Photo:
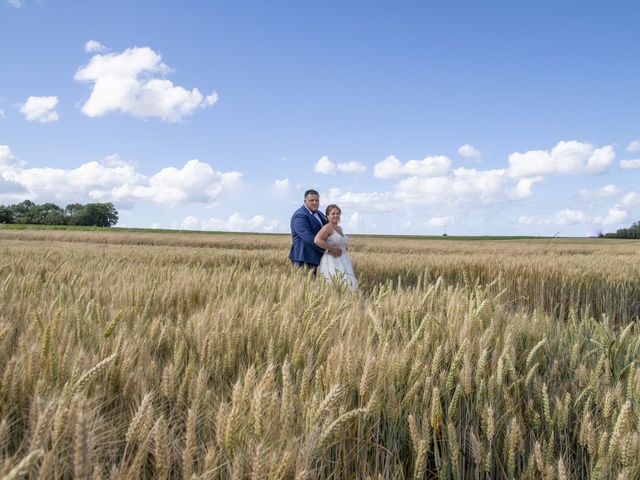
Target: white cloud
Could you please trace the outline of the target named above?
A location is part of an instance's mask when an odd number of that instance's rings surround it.
[[[630,142],[626,149],[627,152],[640,152],[640,140],[635,140],[631,142]]]
[[[114,153],[114,154],[106,156],[100,163],[107,167],[116,167],[135,166],[131,163],[121,159],[118,153]]]
[[[605,186],[600,188],[590,190],[586,189],[581,189],[579,193],[580,197],[584,200],[591,200],[597,198],[604,198],[615,195],[620,193],[620,189],[616,186],[612,184],[609,184]]]
[[[454,216],[446,216],[442,217],[433,217],[427,222],[429,226],[438,227],[442,227],[447,226],[453,224],[454,220]]]
[[[290,182],[289,178],[286,178],[282,179],[277,179],[275,180],[273,185],[276,189],[281,190],[288,190],[290,187]]]
[[[25,162],[17,158],[12,152],[10,148],[6,145],[0,145],[0,173],[7,170],[11,170],[22,167],[25,163]]]
[[[627,207],[635,207],[640,206],[640,194],[639,194],[635,191],[630,191],[623,197],[621,202],[622,206]]]
[[[149,178],[143,178],[134,183],[122,182],[110,189],[106,189],[102,186],[88,191],[91,198],[98,200],[111,199],[115,201],[150,200],[167,207],[173,207],[181,204],[192,203],[210,203],[220,194],[224,187],[229,187],[239,180],[242,175],[238,172],[217,172],[208,164],[196,159],[188,161],[180,170],[174,167],[164,168]]]
[[[180,228],[188,230],[208,230],[217,231],[248,232],[275,233],[283,230],[283,227],[278,220],[269,220],[263,215],[256,215],[251,218],[245,218],[240,213],[236,212],[226,220],[221,220],[213,217],[208,219],[202,220],[192,216],[188,216],[183,221]]]
[[[347,230],[347,232],[357,232],[360,224],[360,217],[359,212],[354,212],[348,219],[345,223],[345,227]]]
[[[619,208],[618,206],[614,206],[614,207],[610,209],[605,217],[595,217],[595,223],[603,225],[611,225],[618,224],[624,221],[628,217],[628,212]]]
[[[5,179],[4,176],[0,175],[0,199],[3,199],[0,203],[4,203],[5,199],[13,200],[21,197],[28,193],[24,185],[11,181]]]
[[[584,222],[588,219],[583,212],[579,210],[567,209],[563,209],[555,214],[553,218],[552,223],[559,224],[576,224]]]
[[[545,177],[539,176],[535,177],[529,178],[523,178],[519,180],[515,188],[512,189],[509,193],[509,198],[516,199],[522,199],[531,196],[532,192],[531,188],[534,184],[542,181]]]
[[[20,108],[20,112],[24,115],[27,121],[37,121],[43,123],[59,121],[59,115],[55,110],[55,108],[58,103],[58,98],[55,96],[44,96],[42,97],[30,96]]]
[[[88,65],[82,67],[75,73],[75,80],[93,82],[90,97],[82,107],[82,112],[89,117],[99,117],[111,112],[118,112],[144,118],[156,117],[169,122],[179,122],[199,108],[211,106],[217,102],[217,94],[214,92],[206,97],[196,88],[188,90],[161,77],[171,72],[169,67],[163,63],[160,55],[148,47],[128,49],[121,53],[98,54],[92,57]]]
[[[612,145],[596,148],[592,144],[573,141],[561,141],[549,151],[545,150],[534,150],[523,153],[515,152],[509,156],[509,177],[520,177],[559,174],[595,174],[603,172],[614,160],[615,154]]]
[[[85,52],[92,53],[102,53],[108,51],[108,48],[103,45],[99,42],[94,40],[90,40],[85,43],[84,48]]]
[[[599,216],[593,217],[580,210],[570,209],[569,208],[558,211],[553,217],[541,220],[531,216],[520,216],[516,222],[525,225],[547,225],[551,224],[562,225],[591,224],[602,225],[602,226],[619,224],[625,221],[628,216],[628,212],[617,205],[609,209],[606,216]],[[636,201],[640,206],[640,196],[633,191],[625,197],[627,206],[632,206]]]
[[[426,157],[422,160],[410,160],[403,164],[395,155],[390,155],[374,166],[374,177],[385,179],[397,177],[401,175],[430,176],[439,176],[444,175],[449,171],[451,164],[450,158],[443,156],[434,156]]]
[[[11,179],[11,174],[17,169],[24,165],[24,162],[15,157],[8,146],[4,145],[0,145],[0,199],[4,199],[0,203],[4,202],[5,197],[11,201],[20,198],[20,195],[28,194],[28,191],[24,185]]]
[[[327,156],[322,156],[314,165],[314,171],[318,173],[327,174],[331,174],[335,173],[336,167],[335,163],[330,160]]]
[[[22,0],[6,0],[6,3],[16,8],[20,8],[24,5],[24,1]]]
[[[443,177],[422,178],[416,176],[405,179],[399,182],[396,187],[396,198],[409,204],[435,205],[449,203],[461,203],[470,204],[491,202],[503,196],[503,191],[505,176],[505,170],[480,170],[461,168],[454,169],[451,176]]]
[[[0,146],[0,172],[5,180],[16,183],[29,193],[29,198],[35,201],[83,201],[90,200],[130,205],[139,200],[148,200],[167,207],[190,203],[212,203],[223,189],[233,186],[241,178],[241,172],[218,172],[208,164],[196,159],[187,161],[182,168],[168,167],[161,170],[149,177],[139,172],[134,165],[120,160],[117,154],[109,156],[101,162],[92,161],[70,170],[55,168],[24,168],[24,163],[15,158],[7,146]]]
[[[623,160],[619,162],[619,165],[621,169],[626,170],[632,169],[636,169],[640,168],[640,159],[635,159],[631,160]]]
[[[327,193],[321,193],[321,201],[324,206],[333,203],[339,205],[346,215],[346,210],[355,209],[369,211],[389,211],[393,209],[393,198],[391,194],[387,192],[366,192],[360,193],[346,192],[339,188],[330,188]]]
[[[322,156],[314,165],[314,171],[318,173],[327,174],[333,174],[339,171],[345,173],[362,173],[368,168],[360,162],[354,161],[343,163],[334,163],[326,156]]]
[[[180,229],[185,230],[200,230],[204,228],[202,226],[203,222],[197,218],[193,216],[187,216],[183,221],[180,226]]]
[[[476,159],[480,158],[481,156],[481,152],[470,144],[465,144],[458,148],[458,154],[465,158]]]
[[[392,178],[399,175],[402,168],[402,164],[399,159],[393,155],[388,156],[382,161],[374,165],[374,176],[378,178],[384,178],[382,179]]]

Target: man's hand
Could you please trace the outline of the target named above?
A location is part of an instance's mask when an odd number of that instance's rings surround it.
[[[335,257],[337,257],[341,256],[342,252],[342,249],[338,247],[333,247],[329,249],[328,250],[329,254]]]

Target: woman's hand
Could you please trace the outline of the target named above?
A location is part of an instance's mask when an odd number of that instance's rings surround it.
[[[333,229],[328,223],[327,225],[323,226],[321,230],[317,233],[315,237],[314,242],[317,246],[324,249],[331,255],[335,257],[339,257],[342,253],[342,248],[331,246],[327,241],[328,236],[332,233]]]

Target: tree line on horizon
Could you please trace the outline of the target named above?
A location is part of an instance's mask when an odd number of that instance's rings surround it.
[[[616,232],[610,233],[601,234],[600,236],[606,238],[615,238],[636,239],[640,239],[640,220],[638,220],[629,227],[627,228],[618,229]]]
[[[26,224],[59,225],[110,227],[116,224],[118,220],[118,212],[112,203],[90,203],[86,204],[74,203],[67,205],[64,209],[53,203],[36,204],[28,199],[20,203],[6,206],[0,204],[0,224]]]

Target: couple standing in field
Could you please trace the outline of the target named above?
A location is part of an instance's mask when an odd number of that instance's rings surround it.
[[[355,291],[357,284],[348,250],[348,238],[344,233],[340,225],[341,209],[333,203],[327,207],[324,214],[319,211],[319,193],[312,189],[305,192],[303,205],[293,213],[291,220],[291,227],[292,243],[289,258],[294,265],[310,269],[315,276],[317,270],[328,281],[338,281],[348,287],[351,291]]]

